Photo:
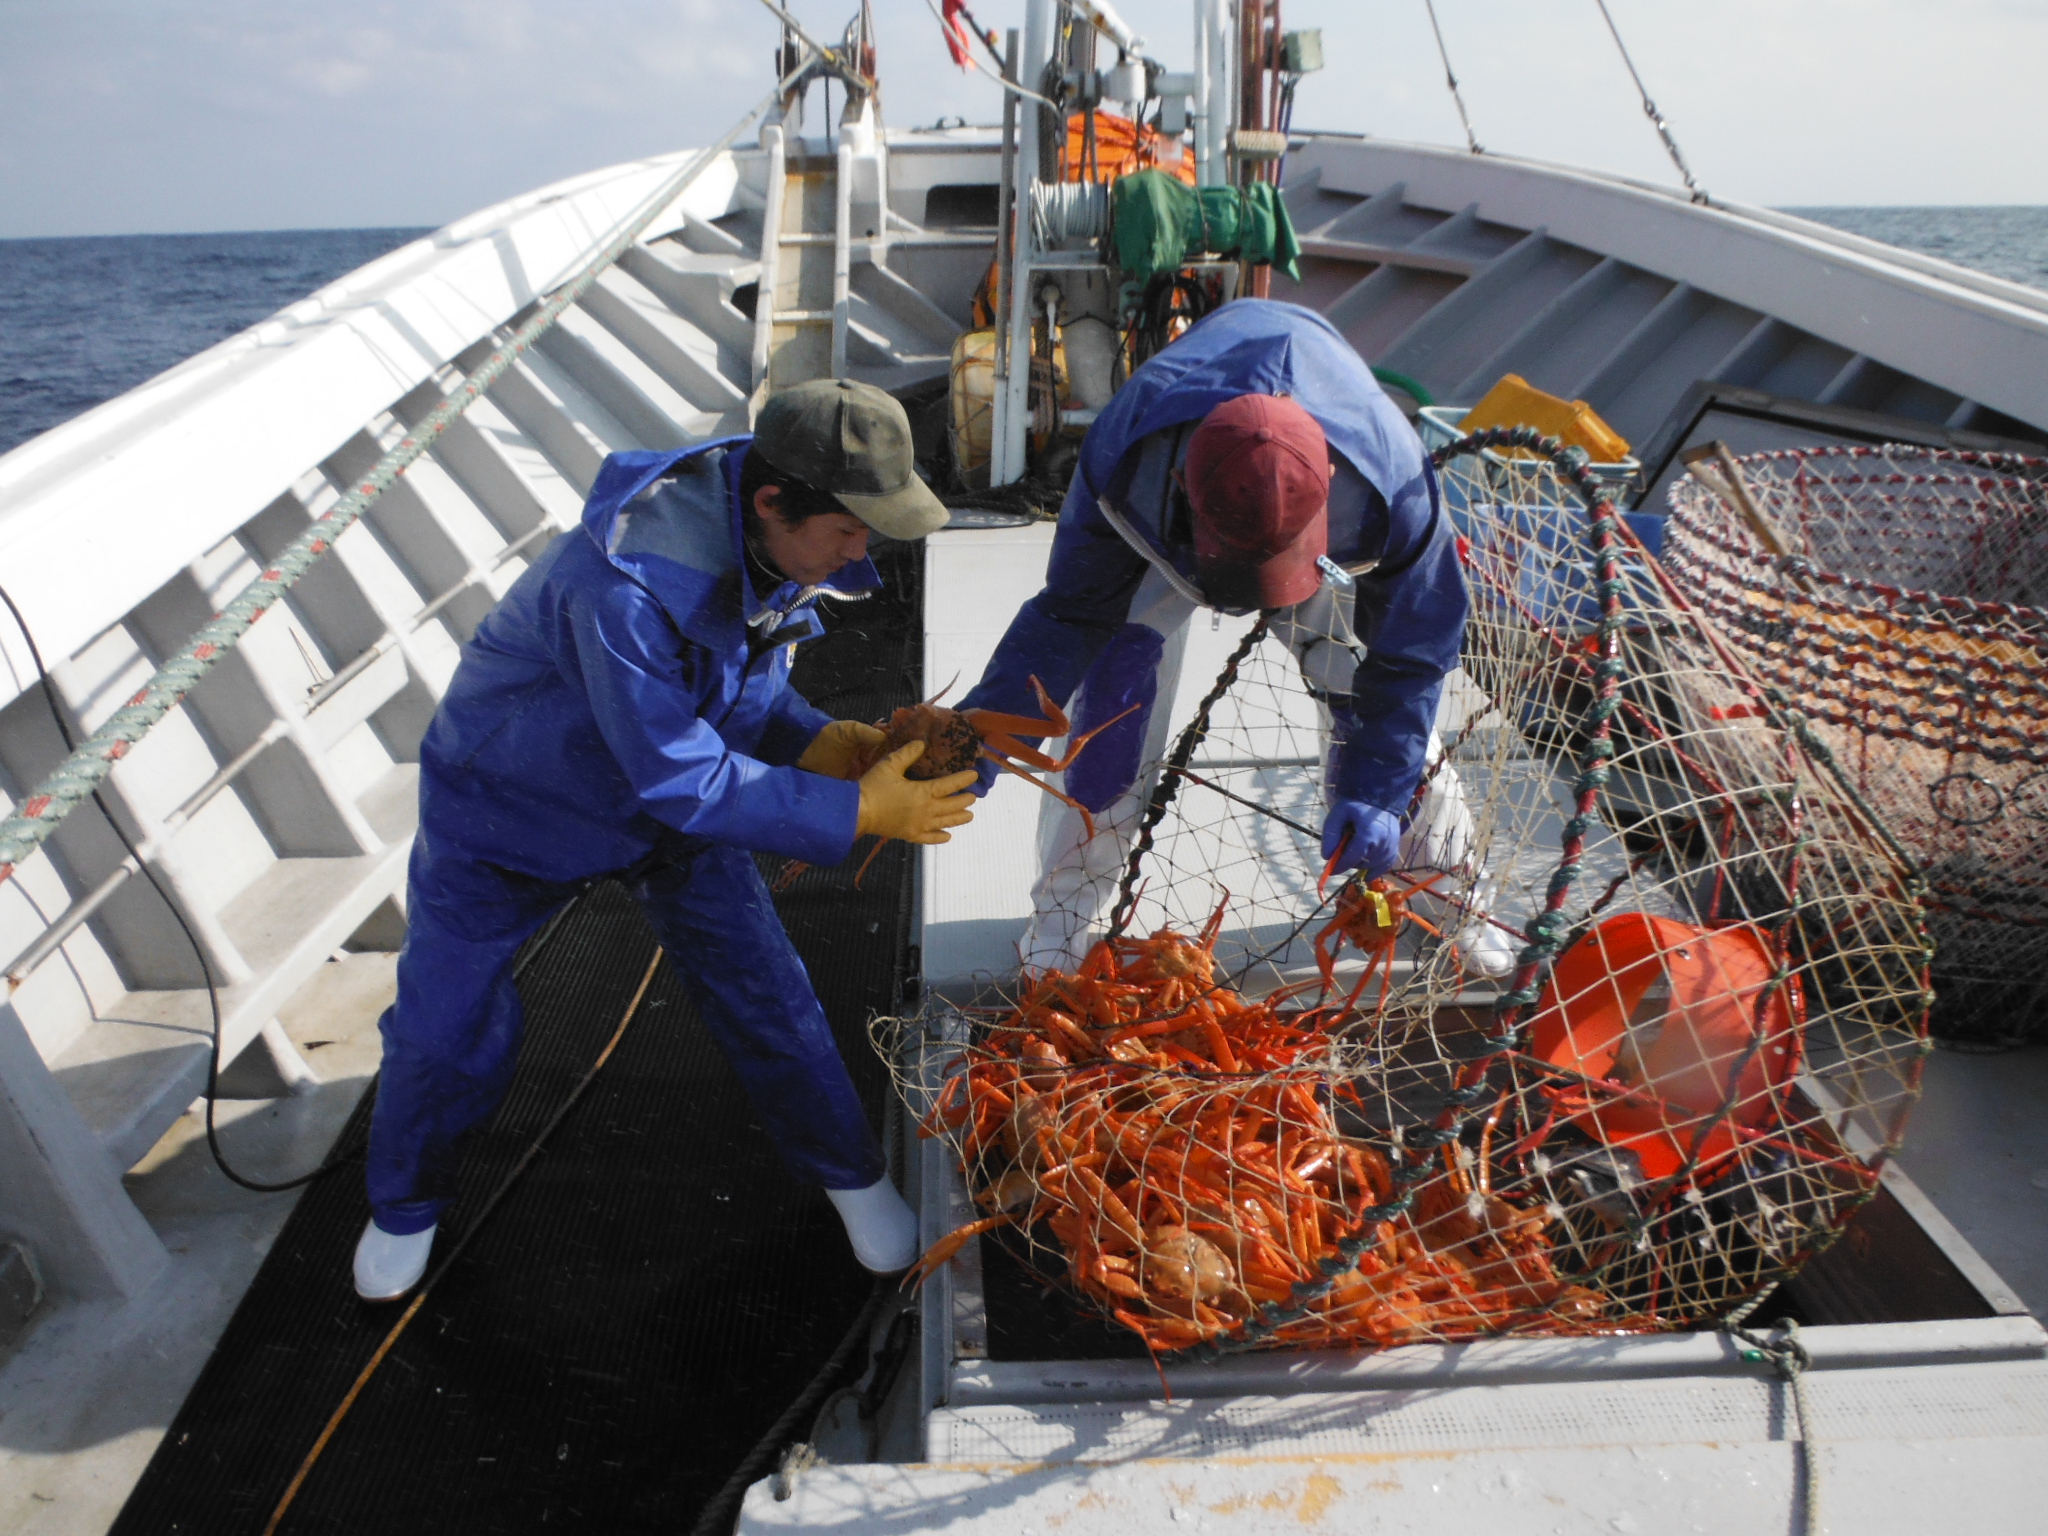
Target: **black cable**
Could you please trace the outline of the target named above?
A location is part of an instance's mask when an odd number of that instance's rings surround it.
[[[894,1297],[897,1287],[894,1277],[877,1277],[869,1299],[830,1357],[705,1505],[691,1529],[691,1536],[731,1536],[739,1505],[749,1487],[765,1475],[797,1433],[799,1424],[817,1411],[827,1396],[837,1388],[856,1352],[868,1338],[881,1311]]]
[[[339,1139],[323,1162],[307,1173],[283,1182],[266,1182],[245,1177],[228,1163],[218,1139],[215,1117],[223,1026],[218,986],[204,949],[182,911],[119,824],[98,789],[93,790],[93,800],[140,873],[154,889],[187,940],[198,963],[208,994],[211,1022],[205,1120],[208,1149],[223,1175],[236,1185],[258,1193],[282,1192],[304,1186],[354,1158],[344,1154]],[[35,638],[13,598],[0,586],[0,603],[5,605],[27,645],[41,691],[67,752],[75,751],[75,741]],[[549,921],[514,964],[515,980],[545,949],[568,916],[582,903],[590,888],[563,906]],[[374,1077],[366,1092],[375,1094],[378,1082]]]
[[[205,1114],[206,1138],[211,1155],[225,1177],[239,1186],[261,1194],[295,1189],[327,1173],[344,1161],[339,1143],[315,1169],[287,1182],[259,1182],[237,1172],[226,1160],[218,1140],[215,1116],[223,1025],[218,985],[204,949],[177,902],[172,898],[111,811],[100,790],[95,787],[91,796],[107,823],[143,877],[160,898],[190,946],[201,971],[208,996],[211,1022]],[[0,603],[4,603],[27,644],[40,688],[68,754],[77,748],[38,645],[18,606],[4,588],[0,588]]]

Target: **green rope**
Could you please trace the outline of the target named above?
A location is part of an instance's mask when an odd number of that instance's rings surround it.
[[[247,587],[155,672],[142,689],[28,794],[0,827],[0,881],[6,880],[107,777],[117,763],[164,718],[404,472],[572,305],[576,303],[680,194],[809,67],[809,59],[740,119],[727,134],[664,184],[612,241],[371,469],[344,494],[328,514],[310,525]]]
[[[1733,1316],[1723,1325],[1725,1331],[1744,1346],[1740,1355],[1745,1363],[1769,1364],[1789,1389],[1799,1428],[1798,1456],[1801,1490],[1801,1536],[1819,1536],[1819,1461],[1815,1435],[1815,1420],[1807,1377],[1813,1366],[1812,1356],[1800,1338],[1799,1324],[1789,1317],[1779,1319],[1777,1326],[1784,1336],[1776,1340],[1766,1340],[1740,1326],[1740,1319]]]
[[[1410,395],[1420,407],[1433,407],[1437,402],[1432,392],[1410,375],[1394,370],[1375,365],[1370,369],[1374,377],[1380,383],[1394,387]]]

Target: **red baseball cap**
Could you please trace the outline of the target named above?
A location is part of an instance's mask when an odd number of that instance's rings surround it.
[[[1247,393],[1212,408],[1190,439],[1182,479],[1192,508],[1195,551],[1201,586],[1210,599],[1225,608],[1279,608],[1303,601],[1317,591],[1321,578],[1315,561],[1327,553],[1327,507],[1331,465],[1324,433],[1313,417],[1290,398]]]

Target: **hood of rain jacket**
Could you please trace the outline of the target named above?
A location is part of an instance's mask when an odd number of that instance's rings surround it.
[[[858,786],[798,770],[793,763],[829,719],[788,687],[794,647],[823,632],[810,603],[817,595],[861,595],[881,585],[871,561],[852,562],[820,587],[755,592],[743,558],[738,481],[748,437],[734,437],[682,450],[615,453],[600,467],[579,527],[551,543],[477,629],[422,744],[422,834],[512,872],[553,880],[581,878],[633,866],[675,835],[831,864],[852,847]]]

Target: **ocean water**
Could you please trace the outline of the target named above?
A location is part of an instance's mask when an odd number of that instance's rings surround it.
[[[331,281],[426,232],[414,229],[341,230],[0,240],[0,452],[4,452],[247,328]]]
[[[357,229],[192,235],[0,240],[0,453],[112,397],[304,297],[315,289],[427,231],[412,229]],[[2048,207],[1837,208],[1785,210],[1844,229],[2048,290]]]
[[[1910,249],[2033,287],[2048,289],[2048,206],[1991,206],[1987,207],[1856,207],[1790,208],[1782,210],[1868,238]]]

